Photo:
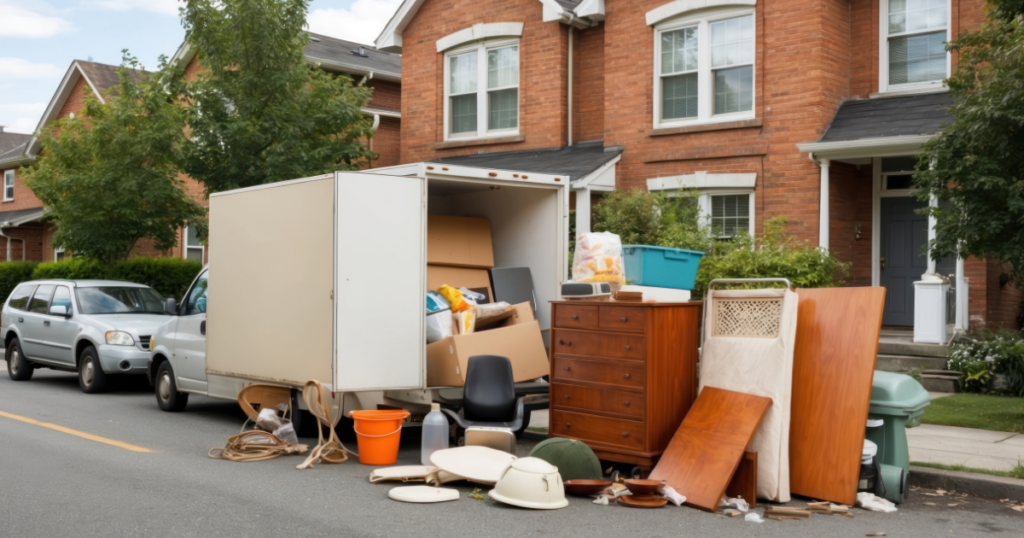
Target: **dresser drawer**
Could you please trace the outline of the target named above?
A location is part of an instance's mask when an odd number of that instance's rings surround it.
[[[624,361],[597,361],[555,356],[553,362],[552,381],[564,380],[600,383],[625,387],[643,389],[645,385],[645,369],[643,364]]]
[[[551,409],[550,430],[552,434],[572,438],[639,450],[643,448],[644,423],[639,421],[604,417],[556,409]]]
[[[554,314],[554,323],[555,327],[587,329],[594,329],[598,328],[598,323],[599,311],[597,306],[571,305],[556,305]]]
[[[646,309],[642,307],[599,306],[599,328],[616,331],[631,332],[644,332],[646,323]]]
[[[609,413],[614,413],[642,419],[644,414],[644,397],[643,393],[605,388],[600,388],[554,383],[550,389],[551,406],[570,407],[586,411]]]
[[[565,330],[554,330],[551,342],[553,353],[560,354],[587,355],[592,356],[644,360],[646,356],[646,343],[643,335],[606,334]]]

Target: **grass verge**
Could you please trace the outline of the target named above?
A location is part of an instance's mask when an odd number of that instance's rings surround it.
[[[1020,479],[1024,479],[1024,465],[1019,460],[1014,469],[1007,471],[1001,471],[968,467],[961,465],[950,465],[922,462],[911,462],[909,465],[944,470],[966,472],[984,474],[993,476],[1015,478]]]
[[[1024,398],[1005,396],[962,393],[932,400],[929,406],[924,409],[922,423],[953,426],[1017,433],[1024,433]]]

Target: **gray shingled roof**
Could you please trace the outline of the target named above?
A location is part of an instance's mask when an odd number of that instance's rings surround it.
[[[622,153],[622,147],[605,148],[599,144],[578,145],[534,150],[486,153],[435,159],[430,162],[490,169],[530,172],[569,176],[571,181],[579,180],[596,170]]]
[[[32,137],[31,135],[16,133],[0,132],[0,161],[2,161],[16,157],[22,154],[25,150],[26,146]]]
[[[577,6],[582,3],[582,0],[556,0],[556,2],[562,6],[566,10],[570,11],[574,11]]]
[[[95,87],[94,89],[102,95],[109,89],[115,86],[120,82],[117,73],[118,66],[110,65],[87,61],[77,60],[77,62],[88,79]],[[137,82],[141,80],[141,71],[132,70],[134,80]]]
[[[401,75],[401,55],[380,51],[370,45],[366,45],[309,32],[311,39],[305,50],[305,56],[310,59],[315,59],[352,65],[371,71],[392,73],[396,75]],[[363,57],[352,53],[353,50],[358,50],[361,46],[364,50],[368,57]]]
[[[0,212],[0,223],[3,223],[17,220],[21,218],[35,214],[42,214],[45,210],[41,207],[26,209]]]
[[[851,100],[843,102],[835,115],[831,124],[818,142],[831,142],[908,135],[926,135],[935,134],[954,119],[947,111],[953,102],[947,93],[931,94],[879,99]]]

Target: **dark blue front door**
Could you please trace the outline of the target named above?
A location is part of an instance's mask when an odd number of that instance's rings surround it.
[[[927,268],[927,259],[921,252],[921,247],[927,243],[927,217],[916,213],[916,210],[923,208],[925,204],[911,197],[881,198],[880,284],[887,289],[883,318],[883,325],[892,326],[914,326],[914,291],[913,282],[919,281]]]

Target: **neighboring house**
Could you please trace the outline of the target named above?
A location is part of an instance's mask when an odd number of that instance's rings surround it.
[[[403,76],[401,163],[438,162],[483,174],[496,169],[570,175],[576,208],[590,208],[591,194],[618,188],[675,191],[682,187],[699,189],[701,207],[724,238],[741,232],[760,233],[765,218],[789,216],[789,231],[852,265],[848,285],[888,287],[884,325],[913,326],[914,284],[927,269],[951,275],[961,294],[949,293],[950,323],[962,328],[969,322],[1013,326],[1021,294],[1002,280],[1003,268],[996,260],[944,260],[935,266],[917,250],[932,233],[927,219],[913,212],[923,205],[912,197],[909,180],[914,154],[949,121],[949,99],[942,82],[957,65],[942,43],[963,31],[978,29],[985,19],[984,0],[832,0],[776,4],[753,0],[404,0],[375,43],[379,49],[402,53],[406,68]],[[577,230],[589,230],[589,211],[577,210]]]

